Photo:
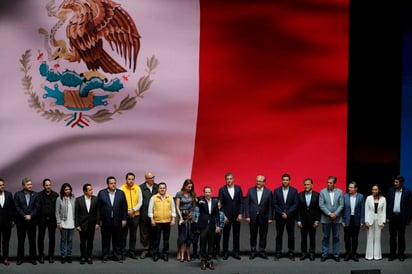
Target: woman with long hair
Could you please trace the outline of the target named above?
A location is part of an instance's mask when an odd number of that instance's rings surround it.
[[[72,187],[69,183],[65,183],[61,186],[60,193],[60,197],[56,201],[56,214],[57,226],[61,233],[60,247],[61,255],[61,264],[66,262],[71,263],[72,248],[72,244],[73,234],[75,226],[74,222],[75,204],[75,198],[72,192]]]
[[[194,182],[190,179],[186,179],[183,184],[181,191],[177,192],[175,199],[176,205],[176,210],[179,217],[178,228],[179,235],[178,236],[178,247],[177,260],[183,262],[185,258],[189,261],[191,260],[190,255],[190,245],[192,241],[193,237],[191,231],[191,213],[193,208],[197,202],[197,198],[194,189]]]
[[[372,194],[367,197],[365,204],[365,223],[367,230],[367,238],[365,260],[378,260],[382,259],[381,242],[381,232],[384,227],[386,220],[386,199],[382,196],[381,191],[379,185],[376,184],[372,186]]]

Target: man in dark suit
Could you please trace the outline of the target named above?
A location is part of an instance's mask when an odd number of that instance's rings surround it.
[[[398,246],[398,257],[400,261],[405,261],[405,254],[404,256],[405,249],[405,233],[406,225],[409,225],[411,221],[412,209],[411,210],[412,196],[411,191],[404,186],[404,177],[399,175],[395,178],[394,183],[394,187],[389,189],[387,197],[387,211],[386,213],[387,223],[389,223],[390,243],[390,252],[389,261],[393,261],[396,257],[396,250]]]
[[[245,219],[248,224],[249,222],[250,234],[250,239],[251,253],[249,258],[253,259],[257,256],[267,259],[268,258],[265,252],[267,241],[268,225],[273,222],[272,203],[272,192],[268,189],[264,187],[266,180],[265,176],[259,174],[256,179],[256,186],[249,189],[245,201]],[[259,245],[259,251],[256,250],[258,231],[260,235]]]
[[[287,231],[288,239],[288,255],[291,260],[294,260],[294,253],[295,241],[294,232],[295,222],[298,205],[298,193],[296,189],[290,185],[290,174],[283,174],[281,178],[282,178],[282,186],[274,190],[273,202],[273,206],[275,214],[276,228],[276,249],[275,260],[277,260],[281,257],[283,234],[285,226]]]
[[[0,248],[0,258],[2,263],[7,266],[9,265],[9,245],[11,234],[12,225],[14,224],[15,212],[15,206],[13,198],[12,193],[5,190],[5,181],[0,178],[0,238],[2,245]],[[3,252],[3,256],[1,256],[1,251]]]
[[[86,261],[89,265],[93,263],[92,258],[93,244],[94,240],[95,230],[98,230],[100,226],[100,213],[98,205],[98,198],[93,195],[93,187],[87,183],[83,185],[83,191],[84,195],[80,197],[76,198],[75,207],[75,229],[79,232],[80,240],[80,251],[81,255],[80,264],[84,264]]]
[[[233,226],[233,252],[232,254],[233,258],[240,260],[240,250],[239,246],[240,236],[240,224],[242,220],[243,212],[243,195],[242,190],[240,186],[234,184],[234,177],[232,173],[226,173],[225,176],[226,185],[219,189],[219,200],[221,205],[221,209],[225,215],[225,223],[223,233],[223,259],[226,260],[228,259],[228,250],[230,234],[231,227]]]
[[[33,185],[31,179],[25,177],[22,181],[23,190],[16,192],[14,196],[14,200],[17,212],[15,220],[17,228],[18,246],[17,256],[17,260],[16,264],[19,265],[23,263],[24,257],[24,250],[26,234],[27,234],[29,242],[30,258],[32,264],[35,265],[37,264],[36,259],[36,234],[37,220],[40,210],[40,200],[38,194],[32,190]]]
[[[116,188],[116,181],[115,177],[111,176],[106,179],[107,184],[107,188],[100,190],[98,194],[98,201],[100,210],[101,230],[102,244],[103,262],[107,262],[110,251],[110,242],[112,242],[113,251],[112,255],[112,259],[121,263],[124,261],[122,249],[122,227],[126,227],[127,217],[127,204],[124,192]]]
[[[316,231],[320,223],[320,216],[321,214],[319,206],[319,193],[313,190],[313,182],[311,178],[306,178],[304,181],[304,191],[300,192],[298,195],[299,202],[297,218],[297,226],[301,232],[301,255],[300,260],[305,260],[309,256],[311,261],[315,260],[316,236]],[[307,238],[309,234],[309,255],[307,252]]]
[[[220,233],[220,222],[219,213],[218,200],[212,198],[212,190],[210,186],[205,186],[203,190],[204,196],[200,197],[198,201],[199,215],[197,222],[197,226],[200,230],[200,242],[201,264],[201,269],[205,271],[206,267],[212,270],[214,269],[212,258],[214,251],[213,249],[215,233]]]
[[[152,196],[158,193],[158,184],[155,183],[155,176],[151,172],[147,172],[144,176],[145,176],[145,181],[140,186],[141,191],[142,195],[142,204],[139,211],[140,215],[140,241],[142,245],[143,249],[140,258],[143,259],[149,255],[149,251],[153,250],[155,245],[156,237],[155,229],[151,229],[151,220],[148,216],[148,209],[150,200]]]
[[[48,232],[48,239],[49,243],[48,252],[48,257],[49,263],[54,263],[55,237],[57,225],[55,210],[56,210],[56,201],[60,194],[52,190],[52,184],[50,179],[47,178],[43,180],[43,190],[39,194],[40,204],[40,208],[38,227],[37,247],[38,247],[39,262],[42,264],[44,263],[44,243],[46,228]]]
[[[358,262],[359,260],[357,252],[358,242],[358,237],[360,228],[364,226],[365,220],[365,203],[364,196],[357,192],[358,187],[356,182],[352,181],[348,186],[348,192],[344,196],[344,207],[342,219],[342,225],[344,229],[344,237],[346,252],[344,259],[344,261],[348,261],[351,257],[354,261]]]

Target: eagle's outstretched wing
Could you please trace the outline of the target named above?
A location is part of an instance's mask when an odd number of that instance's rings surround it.
[[[67,35],[69,38],[71,46],[86,64],[88,69],[95,70],[101,68],[104,72],[111,73],[119,73],[126,72],[126,69],[117,63],[106,51],[103,47],[104,40],[108,42],[112,50],[117,52],[125,60],[125,64],[135,72],[138,54],[140,47],[140,36],[133,20],[130,16],[120,5],[110,0],[72,0],[68,2],[77,3],[69,8],[75,13],[67,27]]]

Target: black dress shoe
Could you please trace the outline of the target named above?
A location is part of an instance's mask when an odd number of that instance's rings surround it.
[[[233,252],[232,257],[237,260],[241,260],[241,258],[239,254],[240,253],[234,253]]]
[[[308,259],[308,255],[306,253],[302,253],[301,257],[300,258],[301,261],[306,259],[307,257]]]
[[[268,259],[268,258],[265,252],[261,252],[260,251],[259,256],[264,259]]]
[[[206,262],[202,262],[201,265],[201,270],[206,270]]]
[[[289,253],[289,258],[291,261],[295,261],[294,253],[290,252],[292,253]]]
[[[61,263],[64,264],[66,263],[66,257],[62,257],[61,259]]]
[[[85,264],[86,261],[85,258],[81,258],[80,260],[80,264]]]
[[[279,260],[281,257],[281,253],[280,252],[276,252],[275,255],[274,260]]]
[[[335,256],[333,257],[336,262],[340,262],[340,260],[339,256]]]
[[[250,260],[255,259],[257,256],[256,252],[252,252],[249,257]]]
[[[44,264],[44,256],[40,256],[38,261],[39,261],[40,264]]]
[[[33,259],[34,260],[31,260],[32,265],[37,265],[37,261]]]
[[[215,269],[213,263],[214,262],[210,262],[208,263],[207,263],[206,267],[210,269],[210,270],[214,270]]]
[[[72,263],[72,261],[71,256],[67,256],[66,259],[67,263]]]
[[[310,253],[309,258],[312,262],[313,261],[315,260],[315,254],[314,253]]]
[[[222,258],[223,260],[227,260],[228,258],[228,253],[226,252],[224,252]]]
[[[153,261],[155,261],[155,262],[159,260],[159,256],[158,255],[154,255],[153,257]]]
[[[403,261],[401,262],[405,261],[405,259],[404,255],[399,255],[399,261]]]
[[[90,256],[87,260],[88,265],[89,264],[93,264],[93,261],[91,257]]]
[[[163,260],[167,262],[168,260],[168,254],[164,254],[163,256]]]
[[[355,255],[354,254],[352,258],[355,262],[359,262],[359,258],[357,254],[356,254]]]
[[[349,261],[350,259],[350,255],[348,254],[346,254],[344,258],[344,261]]]
[[[52,263],[50,264],[54,263],[54,259],[53,256],[49,256],[49,260],[48,258],[49,263]]]
[[[21,265],[23,262],[23,260],[19,259],[16,261],[16,265]]]
[[[10,264],[7,258],[6,258],[4,259],[3,260],[3,264],[6,266],[10,265]]]
[[[392,261],[396,259],[396,256],[394,255],[390,255],[388,259],[388,261]]]
[[[327,258],[326,256],[322,256],[321,258],[321,262],[325,262]]]

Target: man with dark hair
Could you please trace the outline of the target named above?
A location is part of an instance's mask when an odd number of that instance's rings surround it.
[[[52,190],[52,184],[51,179],[47,178],[43,180],[43,191],[39,192],[40,206],[40,210],[38,228],[38,236],[37,241],[38,249],[39,261],[42,265],[44,262],[44,242],[46,230],[47,228],[48,234],[49,243],[48,252],[48,259],[50,264],[54,262],[55,236],[57,225],[56,217],[55,212],[56,204],[56,200],[59,196],[59,194]]]
[[[98,198],[93,195],[93,188],[91,184],[87,183],[83,185],[83,191],[84,195],[76,198],[75,205],[75,229],[79,232],[80,240],[80,253],[81,255],[80,264],[85,264],[86,261],[89,265],[93,263],[92,258],[93,244],[94,240],[95,230],[98,230],[100,226],[100,214],[98,202]]]
[[[327,180],[327,187],[320,191],[319,202],[319,206],[322,212],[321,217],[322,229],[323,233],[322,248],[322,255],[321,260],[322,262],[326,261],[329,251],[330,233],[332,230],[333,245],[333,257],[336,262],[340,262],[339,245],[339,230],[342,220],[342,211],[344,207],[344,199],[342,191],[336,187],[337,178],[334,176],[329,176]]]
[[[356,182],[352,181],[354,182],[349,183],[348,189],[348,193],[344,194],[344,207],[343,214],[342,225],[344,229],[344,237],[346,252],[344,260],[347,261],[351,258],[358,263],[359,260],[357,252],[358,242],[358,237],[360,228],[364,226],[365,220],[365,205],[364,196],[357,192],[358,187]]]
[[[168,261],[169,249],[169,242],[171,226],[175,225],[176,211],[173,196],[167,193],[167,187],[166,183],[162,182],[158,184],[158,193],[152,196],[149,202],[148,212],[148,216],[151,220],[151,227],[155,230],[156,236],[156,240],[152,251],[153,257],[153,261],[157,261],[161,257],[164,261]],[[163,233],[163,250],[161,255],[159,250],[160,242]]]
[[[412,195],[409,189],[404,186],[404,182],[405,180],[403,176],[398,175],[394,180],[394,187],[389,189],[387,197],[387,211],[386,213],[387,223],[389,223],[390,243],[390,250],[389,261],[393,261],[397,254],[400,261],[405,261],[405,233],[406,225],[409,225],[411,221],[412,211],[411,207],[412,199]],[[398,253],[396,254],[397,249],[398,249]]]
[[[318,227],[320,223],[320,217],[321,213],[319,207],[319,193],[313,190],[313,182],[311,178],[306,178],[304,181],[304,190],[298,194],[299,204],[298,209],[297,222],[297,226],[301,232],[301,255],[300,260],[305,260],[309,256],[311,261],[315,260],[316,236],[316,232]],[[308,255],[307,240],[309,234],[309,253]]]
[[[29,248],[30,260],[33,265],[37,265],[36,256],[36,232],[38,217],[40,210],[40,200],[38,194],[32,190],[33,184],[30,178],[23,178],[22,183],[23,189],[15,193],[14,198],[17,213],[15,218],[17,229],[18,246],[17,255],[17,260],[16,264],[21,265],[24,260],[24,250],[26,234],[27,234],[29,242]]]
[[[113,260],[123,263],[122,238],[122,228],[126,226],[127,218],[127,202],[123,191],[116,188],[116,181],[115,177],[111,176],[106,179],[107,188],[100,190],[98,194],[98,200],[100,211],[102,244],[103,262],[107,262],[109,256],[111,241],[113,250],[112,255]]]
[[[155,182],[155,176],[151,172],[147,172],[144,176],[146,181],[140,185],[140,187],[142,194],[142,204],[140,210],[140,221],[139,219],[140,227],[140,240],[143,247],[143,250],[140,257],[142,259],[149,255],[149,251],[153,250],[154,245],[156,236],[153,229],[151,229],[151,221],[148,215],[148,210],[149,202],[152,196],[158,192],[158,186]]]
[[[240,186],[234,184],[234,177],[232,173],[226,173],[225,176],[226,185],[219,189],[219,198],[221,209],[225,215],[224,222],[225,229],[223,231],[223,259],[226,260],[228,259],[228,252],[230,233],[231,228],[233,227],[233,252],[232,254],[233,258],[240,260],[240,250],[239,246],[240,238],[240,226],[243,216],[243,195],[242,190]]]
[[[129,249],[128,254],[130,258],[137,259],[136,252],[136,239],[139,222],[140,209],[142,204],[142,195],[140,187],[135,183],[135,174],[130,172],[126,174],[126,182],[122,185],[120,189],[124,192],[127,201],[128,211],[127,223],[122,232],[122,236],[123,252],[124,252],[123,257],[124,258],[126,254],[127,241],[127,237],[129,233]]]
[[[5,181],[0,178],[0,239],[2,239],[0,249],[0,257],[1,261],[5,266],[9,266],[9,245],[11,234],[12,225],[14,224],[15,212],[15,206],[13,198],[12,193],[5,190]],[[3,252],[2,257],[1,255],[1,251]]]
[[[281,178],[282,180],[282,185],[274,190],[273,199],[273,206],[275,214],[276,228],[276,249],[275,260],[277,260],[281,257],[283,236],[284,228],[286,227],[288,238],[288,256],[290,260],[294,260],[294,252],[295,242],[294,231],[296,215],[298,207],[298,193],[296,189],[290,185],[290,174],[283,174]]]

